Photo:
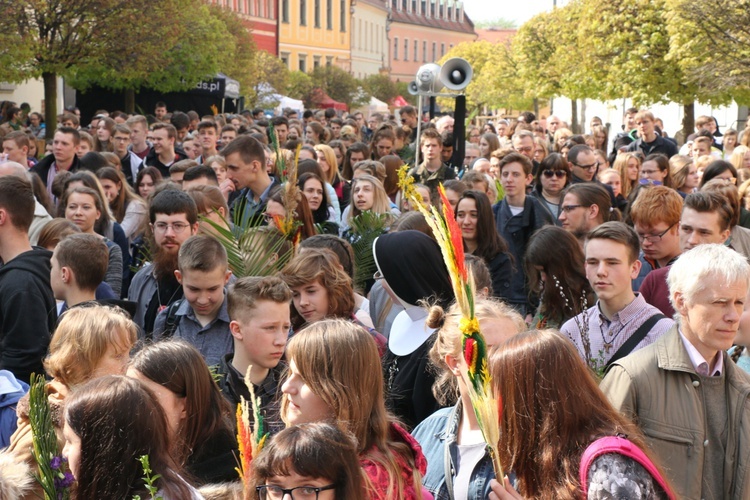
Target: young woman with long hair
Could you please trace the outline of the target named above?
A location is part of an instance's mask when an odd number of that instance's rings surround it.
[[[44,362],[45,371],[51,379],[46,383],[45,390],[50,407],[53,425],[58,438],[58,451],[63,449],[63,413],[71,391],[91,380],[108,375],[121,375],[125,373],[129,353],[137,339],[138,328],[120,309],[97,305],[73,307],[62,316],[52,337],[47,357]],[[29,419],[29,405],[27,397],[18,402],[17,408],[18,428],[11,437],[9,446],[3,453],[10,453],[15,461],[31,464],[36,471],[32,449],[32,431]],[[41,488],[37,486],[22,499],[26,500],[42,498]]]
[[[615,410],[599,388],[597,382],[571,342],[555,330],[534,330],[513,336],[494,350],[490,357],[490,370],[498,396],[503,402],[503,410],[500,416],[500,441],[497,451],[504,470],[514,472],[517,479],[518,494],[506,479],[504,486],[493,479],[491,499],[544,498],[563,500],[577,500],[584,497],[579,477],[582,456],[589,444],[602,437],[622,435],[648,455],[648,451],[642,433],[632,422]],[[667,497],[655,479],[636,461],[613,451],[595,459],[587,472],[589,498],[661,499]]]
[[[370,149],[364,142],[355,142],[348,147],[341,172],[344,179],[351,180],[353,176],[354,167],[356,163],[370,158]]]
[[[385,214],[389,220],[393,220],[394,214],[399,215],[396,209],[392,210],[390,201],[381,182],[375,177],[368,175],[361,175],[352,180],[352,200],[346,221],[342,221],[341,229],[341,233],[344,234],[351,224],[352,219],[358,216],[363,212],[370,211],[376,214]]]
[[[103,117],[98,122],[96,130],[92,131],[94,143],[94,151],[102,153],[103,152],[114,152],[114,145],[112,139],[112,137],[116,123],[111,117]]]
[[[330,206],[327,192],[325,188],[325,181],[316,174],[312,172],[308,172],[301,175],[298,180],[298,187],[306,198],[315,224],[333,224],[338,230],[338,218],[332,206]]]
[[[351,187],[342,177],[339,171],[339,165],[335,150],[331,146],[323,144],[319,144],[313,147],[317,154],[317,160],[324,174],[323,178],[325,182],[332,186],[335,192],[339,202],[339,206],[342,211],[349,204]]]
[[[158,169],[154,167],[145,167],[137,173],[135,185],[138,194],[143,200],[148,200],[156,185],[160,183],[163,179],[163,177]]]
[[[381,500],[392,499],[410,500],[422,498],[421,477],[426,467],[426,462],[414,439],[400,426],[385,407],[383,376],[377,345],[364,329],[345,320],[333,319],[317,322],[295,335],[288,344],[286,354],[289,361],[289,376],[282,386],[281,416],[288,426],[317,422],[331,422],[356,437],[359,461],[366,475],[366,498]]]
[[[531,324],[532,328],[540,329],[547,328],[558,328],[571,318],[581,313],[595,303],[595,297],[585,273],[584,264],[585,258],[579,241],[571,232],[556,226],[544,226],[534,233],[528,243],[524,259],[524,267],[531,292],[540,296],[540,302]]]
[[[146,204],[139,196],[135,194],[122,173],[114,168],[110,167],[105,167],[97,170],[96,175],[101,184],[115,220],[119,223],[128,239],[132,239],[138,236],[137,232],[148,218],[148,210]]]
[[[145,498],[149,493],[143,480],[144,470],[139,458],[148,456],[152,477],[157,477],[154,485],[158,490],[156,496],[165,500],[199,499],[203,498],[179,476],[169,451],[169,435],[163,410],[152,393],[144,385],[133,379],[121,376],[108,376],[87,383],[74,393],[66,404],[64,433],[66,442],[63,453],[76,480],[72,488],[72,499],[77,500],[100,498],[133,498],[134,494]]]
[[[352,435],[329,423],[309,423],[292,426],[276,434],[253,461],[253,498],[259,500],[273,500],[283,498],[287,493],[296,498],[314,498],[318,500],[365,500],[364,478],[362,470],[358,465],[357,443]]]
[[[489,492],[489,480],[494,477],[494,470],[471,403],[468,389],[460,373],[468,370],[463,354],[460,325],[462,314],[459,307],[454,304],[447,311],[439,306],[432,306],[427,324],[432,328],[439,328],[436,340],[430,351],[430,362],[438,370],[438,377],[431,390],[440,404],[449,407],[439,410],[418,425],[412,433],[419,443],[427,458],[428,465],[424,480],[424,484],[436,498],[451,498],[473,500],[485,500]],[[475,313],[488,348],[501,343],[516,334],[527,329],[523,319],[514,309],[497,300],[477,298],[475,305]]]
[[[294,220],[300,224],[299,230],[301,239],[305,239],[309,237],[314,236],[317,232],[306,196],[300,192],[296,192],[296,198],[297,204],[295,209]],[[286,218],[287,210],[285,204],[285,187],[275,188],[268,199],[264,216],[268,225],[276,226],[276,217]]]
[[[667,187],[672,188],[672,183],[669,160],[665,155],[659,153],[655,153],[647,156],[642,163],[640,171],[640,178],[659,183]]]
[[[508,297],[511,276],[513,267],[511,254],[509,252],[507,244],[497,231],[490,201],[487,195],[478,191],[468,190],[460,196],[455,212],[456,220],[460,226],[466,251],[483,259],[487,265],[491,274],[493,295],[499,298],[504,298]]]
[[[221,190],[217,187],[212,185],[196,185],[190,187],[186,192],[195,201],[198,215],[204,217],[220,227],[229,230],[231,229],[231,224],[229,208]],[[216,235],[216,230],[211,224],[206,221],[201,219],[199,222],[199,231],[203,233],[212,234]]]
[[[102,214],[106,214],[106,209],[102,200],[97,191],[86,187],[73,187],[65,192],[61,200],[60,205],[66,218],[76,224],[83,233],[98,234],[95,230],[96,222],[102,219]],[[109,263],[104,281],[109,285],[119,298],[122,290],[124,257],[118,245],[99,234],[105,241],[109,250]]]
[[[623,197],[627,199],[630,193],[638,183],[640,178],[641,159],[640,156],[634,153],[624,152],[617,155],[612,167],[620,173],[621,181],[621,193]]]
[[[669,161],[673,183],[673,187],[683,198],[696,190],[700,182],[700,177],[696,166],[691,157],[684,155],[674,155]]]
[[[146,346],[133,357],[127,371],[127,375],[138,380],[154,393],[166,416],[168,437],[171,444],[171,453],[179,467],[183,467],[197,485],[236,480],[237,443],[234,431],[234,412],[220,391],[199,351],[184,341],[168,340]]]
[[[500,148],[500,143],[499,139],[497,135],[493,133],[484,133],[480,138],[479,146],[480,152],[480,157],[484,158],[489,160],[492,153]]]

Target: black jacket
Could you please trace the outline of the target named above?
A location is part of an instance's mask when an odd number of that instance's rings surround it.
[[[29,170],[39,176],[46,187],[49,171],[55,159],[53,154],[49,154],[43,158],[34,166]],[[80,164],[78,156],[74,155],[72,164],[69,170],[71,172],[76,172],[80,168]]]
[[[163,164],[159,159],[152,146],[142,163],[146,166],[153,166],[159,170],[164,178],[168,180],[170,178],[169,167]],[[181,149],[175,146],[175,154],[174,163],[188,158],[187,154]]]
[[[35,248],[21,254],[0,268],[0,369],[6,369],[13,373],[18,379],[28,383],[32,372],[39,374],[44,374],[42,361],[48,350],[52,331],[57,319],[56,303],[50,286],[51,257],[52,253],[47,250]]]

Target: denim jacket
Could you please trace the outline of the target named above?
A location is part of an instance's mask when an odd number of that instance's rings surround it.
[[[434,496],[435,500],[454,500],[454,489],[446,484],[446,472],[450,473],[450,481],[451,487],[456,476],[456,470],[455,465],[458,460],[458,453],[457,436],[461,415],[461,401],[456,406],[440,409],[422,422],[413,430],[412,434],[419,443],[428,463],[426,473],[423,478],[423,484]],[[474,469],[470,480],[468,500],[486,500],[490,492],[489,481],[495,476],[490,456],[486,453]]]

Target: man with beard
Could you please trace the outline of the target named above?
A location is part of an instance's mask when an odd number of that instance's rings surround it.
[[[172,189],[166,189],[153,198],[149,211],[150,223],[153,234],[152,262],[144,266],[133,278],[128,295],[128,300],[138,303],[133,320],[141,327],[141,334],[147,338],[151,337],[155,320],[158,313],[183,296],[183,291],[173,272],[178,268],[178,254],[182,243],[197,232],[197,208],[192,198],[184,192]]]

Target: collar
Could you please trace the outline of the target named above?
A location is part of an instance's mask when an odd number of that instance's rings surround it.
[[[710,364],[700,353],[696,348],[683,334],[679,328],[678,330],[680,338],[685,348],[696,373],[703,376],[709,376],[709,371]],[[721,376],[723,369],[723,355],[721,351],[717,352],[718,359],[713,371],[710,376]]]
[[[227,308],[227,292],[225,286],[224,291],[224,297],[223,302],[217,314],[216,318],[209,323],[207,327],[213,324],[218,320],[220,320],[228,324],[232,321],[231,320],[228,315]],[[185,298],[176,311],[176,315],[181,316],[185,316],[197,323],[198,322],[194,310]]]
[[[619,311],[616,312],[611,319],[607,319],[601,310],[600,301],[597,299],[597,310],[601,320],[609,323],[617,321],[624,325],[628,324],[647,304],[645,300],[641,294],[636,292],[634,300],[629,304]]]
[[[269,196],[271,191],[276,185],[276,181],[274,177],[271,177],[271,181],[265,190],[261,193],[259,197],[259,202],[256,204],[261,204],[265,202]],[[254,198],[254,194],[248,186],[246,194],[246,197],[249,203],[256,205]]]

